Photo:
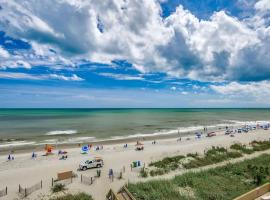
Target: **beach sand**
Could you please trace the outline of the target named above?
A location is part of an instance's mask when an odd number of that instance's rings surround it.
[[[177,142],[176,138],[161,139],[157,140],[157,144],[153,145],[151,141],[143,141],[145,147],[143,151],[135,151],[135,142],[128,143],[128,148],[123,148],[123,143],[105,144],[103,150],[95,151],[91,149],[88,155],[81,155],[79,147],[75,148],[63,149],[68,151],[68,160],[59,160],[56,149],[55,154],[47,157],[41,156],[45,152],[37,152],[38,156],[35,160],[31,160],[31,151],[18,154],[14,154],[16,160],[7,162],[7,155],[0,155],[0,190],[8,186],[8,195],[0,199],[19,199],[18,190],[18,185],[29,187],[43,180],[43,188],[29,195],[26,199],[47,199],[51,193],[50,189],[51,185],[51,179],[56,177],[58,172],[71,170],[78,174],[78,178],[75,178],[72,183],[67,186],[69,192],[74,193],[82,191],[91,194],[95,200],[104,200],[106,195],[110,188],[116,191],[127,182],[135,182],[145,179],[138,177],[137,171],[131,171],[130,166],[131,162],[139,160],[147,165],[152,161],[161,159],[167,156],[199,152],[197,153],[201,153],[212,146],[222,146],[227,147],[236,142],[248,143],[254,140],[269,140],[270,134],[270,130],[262,130],[260,129],[246,133],[236,134],[234,138],[224,134],[224,131],[220,132],[216,136],[209,138],[204,136],[200,139],[196,139],[195,136],[189,136],[191,140],[186,140],[187,137],[182,137],[182,142]],[[83,160],[93,156],[101,156],[104,161],[104,166],[101,170],[101,177],[96,179],[92,185],[87,185],[80,183],[80,175],[93,176],[96,174],[96,169],[91,169],[84,171],[77,171],[79,163]],[[125,172],[121,180],[115,179],[112,183],[108,177],[108,172],[110,168],[115,172],[119,172],[125,166]],[[166,177],[171,177],[181,171],[166,175]]]

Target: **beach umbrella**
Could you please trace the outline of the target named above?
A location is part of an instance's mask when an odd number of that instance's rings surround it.
[[[82,153],[87,153],[89,151],[89,147],[87,145],[83,145],[85,146],[82,146],[81,151],[82,149]]]

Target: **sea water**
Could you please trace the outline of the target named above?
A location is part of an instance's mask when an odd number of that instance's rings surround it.
[[[220,127],[231,126],[239,124],[243,124],[252,121],[270,121],[270,109],[177,109],[173,108],[171,109],[0,109],[0,146],[38,144],[59,142],[74,143],[84,141],[91,141],[103,139],[115,139],[129,137],[135,137],[151,135],[157,135],[178,133],[180,134],[188,132],[192,133],[202,130],[206,127],[209,129],[216,129]]]

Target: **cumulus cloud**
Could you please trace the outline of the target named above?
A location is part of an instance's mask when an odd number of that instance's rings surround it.
[[[258,10],[263,11],[270,10],[270,1],[268,0],[262,0],[258,1],[255,5],[255,8]]]
[[[215,91],[221,94],[262,94],[262,93],[270,95],[270,81],[262,81],[260,82],[255,82],[243,83],[233,82],[223,85],[211,85],[210,87]]]
[[[48,1],[22,0],[0,0],[2,8],[0,12],[0,30],[4,31],[11,36],[27,40],[33,48],[35,59],[25,60],[34,65],[47,60],[51,63],[59,63],[74,66],[74,60],[84,58],[97,62],[110,62],[115,59],[127,60],[138,70],[143,73],[150,72],[164,72],[171,76],[201,80],[215,81],[220,80],[242,80],[251,81],[267,79],[270,75],[269,61],[270,57],[270,29],[267,16],[261,13],[268,9],[269,1],[261,0],[255,4],[255,15],[243,20],[231,16],[224,11],[215,12],[208,20],[200,20],[189,11],[184,9],[180,4],[176,11],[164,19],[160,16],[162,11],[158,1],[152,0],[93,0],[89,1],[75,0],[54,0]],[[50,48],[56,49],[57,54],[51,52]],[[37,59],[38,55],[42,58]]]

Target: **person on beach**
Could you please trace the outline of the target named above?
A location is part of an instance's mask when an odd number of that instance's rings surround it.
[[[32,154],[32,159],[34,159],[38,156],[37,155],[34,151]]]
[[[109,179],[113,182],[114,177],[113,170],[114,169],[109,169]]]

